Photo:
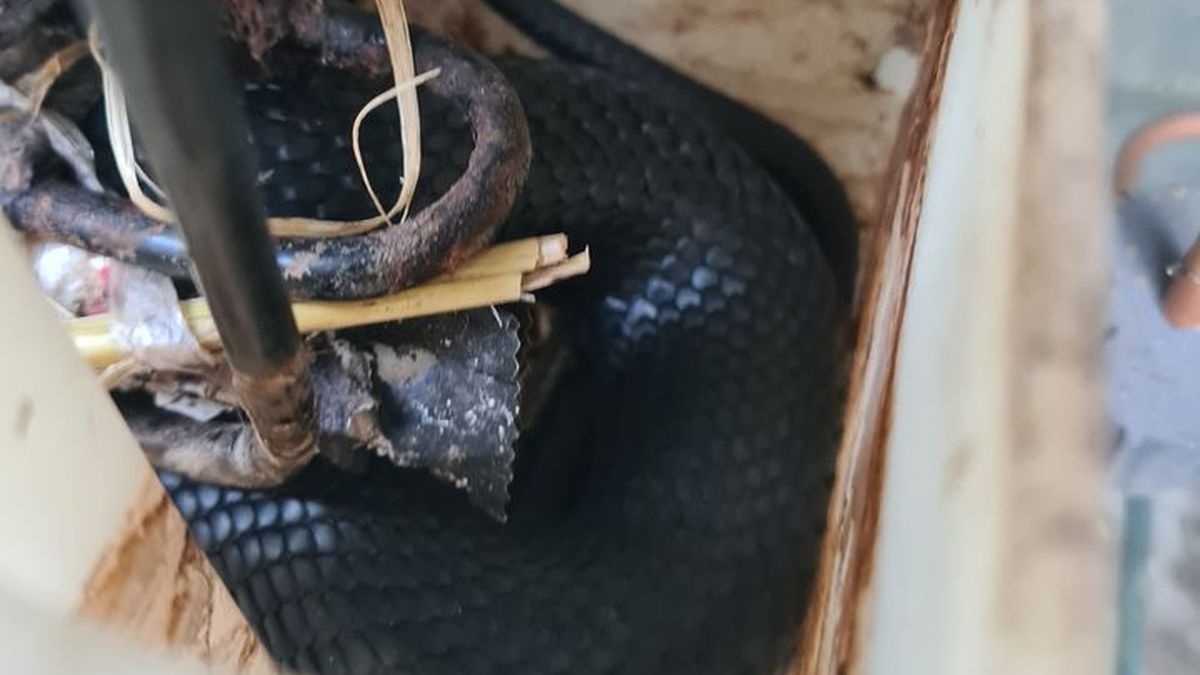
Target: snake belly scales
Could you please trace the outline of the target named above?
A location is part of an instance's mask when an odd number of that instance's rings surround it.
[[[572,470],[550,479],[570,485],[569,497],[496,523],[468,504],[462,494],[426,475],[378,463],[361,475],[347,475],[319,460],[279,489],[249,491],[202,485],[165,473],[162,480],[201,546],[273,657],[288,669],[328,673],[761,673],[778,671],[793,652],[819,555],[839,429],[843,294],[808,222],[846,212],[838,191],[819,207],[779,185],[819,183],[828,176],[774,176],[762,165],[788,148],[749,148],[731,139],[766,121],[739,114],[719,120],[725,102],[710,93],[700,106],[681,77],[660,88],[664,69],[649,78],[566,62],[505,56],[493,62],[520,98],[533,156],[502,237],[561,232],[592,248],[593,271],[541,297],[560,311],[578,357],[539,429],[525,435],[520,453],[573,457]],[[282,68],[244,86],[267,204],[274,213],[332,217],[369,216],[346,143],[347,121],[386,80],[355,81],[333,71]],[[551,49],[611,66],[633,53],[546,3],[507,1],[494,4]],[[425,96],[423,103],[425,163],[416,209],[448,188],[468,160],[470,131],[447,103]],[[393,120],[368,123],[364,142],[377,186],[394,176],[401,156]],[[522,480],[518,474],[513,501],[521,503]],[[853,229],[848,220],[820,225]],[[801,164],[823,167],[813,155]]]

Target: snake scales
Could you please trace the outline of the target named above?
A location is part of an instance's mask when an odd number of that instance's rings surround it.
[[[251,491],[205,486],[165,473],[163,481],[202,547],[272,655],[285,666],[309,673],[764,673],[779,669],[790,655],[818,559],[839,431],[843,307],[853,273],[852,224],[839,187],[816,155],[781,128],[662,67],[548,2],[499,0],[491,4],[571,63],[505,56],[490,64],[428,33],[414,35],[418,69],[462,63],[467,79],[437,78],[422,95],[426,164],[413,217],[458,220],[435,241],[392,251],[380,238],[325,251],[311,274],[288,279],[297,294],[329,297],[375,293],[438,271],[420,255],[451,251],[460,241],[564,231],[593,251],[593,272],[545,295],[561,314],[578,359],[520,452],[548,461],[562,497],[513,511],[507,524],[494,523],[439,480],[379,463],[361,475],[348,475],[319,460],[280,489]],[[276,214],[361,218],[361,193],[340,132],[355,109],[384,83],[375,75],[348,78],[336,64],[379,52],[382,41],[372,23],[344,7],[320,37],[327,66],[297,65],[284,56],[246,81],[245,97],[269,208]],[[36,197],[24,197],[8,206],[17,223],[104,251],[129,244],[115,228],[70,233],[79,221],[39,222]],[[180,242],[157,230],[137,243],[134,260],[176,274],[187,272]],[[368,161],[385,178],[400,160],[394,131],[382,122],[366,129]],[[288,265],[304,243],[284,243],[280,264]],[[518,474],[513,502],[537,489]]]

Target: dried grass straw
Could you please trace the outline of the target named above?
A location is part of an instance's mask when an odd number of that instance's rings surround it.
[[[367,102],[356,116],[351,129],[353,154],[366,191],[379,215],[354,221],[334,221],[295,217],[271,217],[266,224],[273,235],[303,238],[324,238],[357,235],[391,222],[397,215],[403,223],[419,179],[421,163],[419,106],[416,87],[438,75],[437,69],[416,75],[407,19],[402,0],[375,0],[384,31],[395,85]],[[90,51],[101,69],[108,131],[118,173],[132,203],[146,216],[164,222],[173,222],[174,216],[165,204],[165,195],[138,163],[134,152],[132,130],[123,90],[115,73],[103,56],[95,29],[89,32]],[[360,145],[360,130],[363,120],[373,111],[394,98],[397,102],[403,151],[402,171],[399,177],[401,189],[395,203],[386,211],[369,178]]]

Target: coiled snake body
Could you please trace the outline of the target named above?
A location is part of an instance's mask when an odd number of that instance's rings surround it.
[[[254,492],[200,485],[166,474],[163,480],[198,541],[275,659],[301,671],[340,673],[765,673],[779,668],[793,649],[823,531],[839,420],[839,345],[842,307],[834,277],[805,218],[830,214],[783,190],[754,157],[708,119],[634,80],[564,63],[507,57],[496,62],[522,102],[533,152],[527,175],[504,231],[513,236],[561,231],[593,249],[594,270],[544,298],[560,309],[580,360],[523,452],[569,461],[569,497],[496,524],[467,503],[461,494],[425,475],[378,464],[362,475],[347,475],[319,461],[282,488]],[[262,163],[273,170],[264,187],[275,212],[333,210],[342,188],[324,186],[320,204],[312,204],[312,190],[291,189],[304,173],[351,174],[350,165],[327,166],[345,153],[299,108],[337,95],[301,97],[285,83],[254,86],[246,95]],[[427,158],[423,203],[447,187],[466,161],[460,126],[432,100],[425,110]],[[320,87],[321,77],[306,72],[289,83]]]

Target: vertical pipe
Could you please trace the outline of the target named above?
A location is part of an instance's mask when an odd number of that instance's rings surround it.
[[[121,78],[139,134],[157,177],[169,196],[186,239],[195,270],[209,303],[231,364],[248,375],[271,373],[292,357],[300,343],[265,223],[265,214],[254,183],[253,159],[247,148],[248,131],[236,105],[238,99],[219,39],[217,15],[210,0],[97,0],[92,6],[106,37],[105,48]]]
[[[266,481],[280,480],[315,454],[313,398],[307,371],[307,356],[295,324],[256,187],[253,161],[247,147],[248,131],[236,105],[237,95],[222,46],[217,12],[211,0],[91,0],[90,7],[105,37],[106,49],[128,95],[131,113],[149,159],[168,196],[186,240],[196,279],[204,291],[234,375],[234,385],[266,451],[266,457],[255,457],[254,465],[266,469]]]

